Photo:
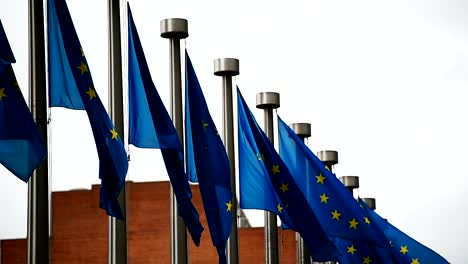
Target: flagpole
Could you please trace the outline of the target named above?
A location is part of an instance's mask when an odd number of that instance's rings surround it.
[[[234,141],[233,122],[233,110],[232,87],[232,76],[235,76],[239,74],[239,60],[234,58],[219,58],[214,61],[214,74],[218,76],[222,76],[223,88],[223,140],[230,161],[231,189],[233,194],[232,199],[232,211],[234,212],[232,215],[232,228],[228,243],[226,250],[227,263],[232,264],[236,264],[239,262],[238,243],[238,226],[237,222],[238,214],[238,210],[236,190],[235,163]]]
[[[302,238],[299,233],[296,233],[296,251],[297,263],[300,264],[310,264],[311,262],[309,251]],[[293,131],[304,141],[311,136],[311,124],[309,123],[294,123],[290,125]]]
[[[318,157],[331,172],[334,173],[334,165],[338,164],[338,152],[336,151],[328,150],[324,150],[326,151],[322,151],[318,152]],[[327,264],[335,264],[338,262],[332,261],[328,261],[326,262],[322,262],[320,263]],[[316,263],[315,261],[314,264]]]
[[[376,202],[375,198],[362,198],[362,199],[367,205],[371,210],[375,210],[376,208]]]
[[[122,63],[120,16],[120,0],[108,0],[109,33],[109,98],[110,116],[119,135],[125,142],[124,130],[123,107]],[[118,219],[114,217],[109,216],[109,221],[108,264],[125,264],[128,262],[127,233],[127,222]],[[123,215],[127,220],[126,207],[126,184],[124,184],[120,193],[118,199]]]
[[[182,101],[181,69],[180,40],[188,37],[188,21],[180,18],[168,18],[160,21],[160,36],[164,38],[168,38],[170,42],[169,48],[170,56],[170,81],[171,103],[171,117],[180,139],[182,146],[184,145],[183,130]],[[187,239],[185,225],[177,210],[177,201],[171,186],[170,203],[171,210],[170,215],[171,221],[171,264],[179,264],[188,262],[187,245]]]
[[[341,179],[340,180],[349,191],[353,194],[353,190],[359,188],[359,177],[357,176],[343,176],[339,178]]]
[[[29,22],[29,78],[30,106],[31,112],[40,132],[44,144],[48,147],[47,138],[47,108],[46,85],[45,52],[44,25],[44,12],[42,0],[28,0]],[[49,263],[50,257],[49,221],[50,217],[49,189],[48,162],[46,157],[42,164],[33,173],[28,183],[28,212],[27,235],[27,250],[28,264],[45,263]]]
[[[278,244],[277,221],[276,214],[266,211],[264,212],[265,226],[265,264],[279,264]],[[279,93],[271,92],[264,92],[256,94],[256,107],[260,109],[264,109],[264,129],[267,136],[270,140],[272,144],[274,144],[273,117],[273,109],[276,109],[280,107],[280,97]]]

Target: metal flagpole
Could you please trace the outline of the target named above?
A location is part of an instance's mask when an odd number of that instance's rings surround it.
[[[125,141],[124,131],[123,98],[122,71],[121,35],[120,20],[120,0],[108,0],[109,33],[109,100],[110,116],[119,135]],[[126,222],[109,216],[108,264],[125,264],[128,262],[127,249],[127,229]],[[118,198],[121,209],[124,216],[126,219],[126,185],[125,183]]]
[[[353,190],[359,188],[359,177],[357,176],[343,176],[339,178],[341,179],[340,180],[351,193],[353,194]]]
[[[309,252],[307,247],[304,242],[299,233],[296,233],[296,251],[297,263],[300,264],[310,264],[311,260]],[[304,141],[311,136],[311,127],[310,123],[294,123],[290,125],[293,131]]]
[[[265,264],[275,264],[279,263],[278,244],[277,221],[276,214],[270,212],[264,211],[265,231]],[[256,107],[264,110],[264,126],[265,132],[268,137],[272,143],[274,143],[273,122],[273,109],[276,109],[280,107],[280,97],[279,93],[271,92],[263,92],[256,95]]]
[[[45,145],[48,146],[47,139],[47,108],[46,85],[45,52],[44,25],[44,2],[41,0],[28,0],[29,24],[29,77],[30,107],[32,115],[38,127]],[[48,160],[46,158],[38,169],[34,171],[28,183],[28,212],[27,235],[27,250],[28,264],[45,263],[49,263],[50,257],[49,220],[49,191]]]
[[[334,164],[335,166],[338,162],[338,152],[336,151],[328,150],[324,150],[326,151],[322,151],[318,152],[318,157],[331,172],[334,173]],[[321,263],[331,264],[335,264],[338,262],[332,261],[328,261],[326,262],[320,262]],[[314,264],[319,262],[314,262],[313,261]]]
[[[160,36],[164,38],[168,38],[170,42],[169,48],[170,56],[170,81],[171,103],[171,116],[174,124],[179,136],[182,146],[184,145],[183,130],[182,101],[181,70],[180,45],[180,39],[184,39],[188,37],[188,22],[186,19],[176,18],[168,18],[170,19],[165,19],[160,22]],[[178,214],[176,197],[171,186],[170,202],[171,212],[170,211],[171,225],[171,264],[188,263],[187,244],[187,239],[185,225],[182,219]]]
[[[375,210],[376,208],[376,202],[375,198],[362,198],[362,199],[368,206],[371,210]]]
[[[239,262],[238,243],[238,226],[237,222],[238,216],[238,211],[236,189],[235,160],[234,143],[233,120],[233,110],[232,87],[232,76],[235,76],[239,74],[239,60],[234,58],[222,58],[214,60],[214,74],[218,76],[222,76],[223,88],[223,141],[225,145],[230,162],[231,188],[233,194],[232,201],[232,211],[234,212],[232,215],[232,230],[228,241],[228,245],[226,249],[228,264],[236,264]]]

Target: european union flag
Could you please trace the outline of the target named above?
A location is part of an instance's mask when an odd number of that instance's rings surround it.
[[[365,202],[359,199],[359,203],[364,210],[369,216],[370,221],[383,231],[385,235],[387,243],[390,245],[392,256],[397,261],[394,263],[408,263],[412,264],[433,263],[441,264],[449,262],[437,253],[413,239],[392,225],[386,220],[370,209]]]
[[[366,264],[377,263],[396,264],[401,263],[394,259],[391,255],[389,248],[377,247],[362,241],[353,241],[339,238],[335,238],[335,244],[339,249],[342,253],[336,260],[341,264]]]
[[[46,149],[41,138],[39,131],[33,119],[19,87],[11,64],[15,59],[11,50],[2,25],[0,20],[0,128],[0,163],[4,165],[7,169],[23,181],[27,182],[35,169],[42,163],[46,156]]]
[[[300,234],[306,243],[314,261],[321,261],[336,260],[341,253],[333,243],[333,238],[328,237],[319,223],[307,201],[294,180],[285,164],[275,150],[273,145],[258,125],[238,89],[238,137],[239,159],[240,203],[241,208],[266,210],[277,214],[281,220]]]
[[[187,160],[187,172],[193,179],[197,178],[200,186],[200,190],[212,240],[218,252],[219,258],[219,263],[226,263],[226,257],[225,252],[226,242],[231,232],[232,224],[231,222],[233,210],[232,205],[232,196],[230,184],[230,166],[226,151],[210,114],[202,91],[190,59],[186,51],[186,87],[185,92],[186,138]]]
[[[168,173],[178,204],[179,214],[184,220],[186,226],[190,233],[195,244],[198,246],[200,242],[200,238],[203,228],[199,220],[199,215],[191,201],[192,195],[187,176],[185,173],[183,160],[184,158],[183,150],[176,130],[168,114],[152,80],[135,24],[134,23],[130,8],[128,5],[128,51],[129,105],[129,143],[141,148],[156,148],[161,149],[164,160]]]
[[[71,109],[86,110],[93,133],[99,158],[99,176],[101,180],[100,201],[100,207],[113,217],[124,219],[117,198],[124,184],[128,166],[128,161],[123,142],[115,128],[95,90],[89,68],[66,4],[64,0],[48,0],[48,45],[49,83],[50,107],[58,106]]]
[[[384,239],[383,233],[370,223],[368,215],[363,212],[352,195],[337,178],[333,173],[328,170],[322,162],[318,159],[295,133],[278,116],[279,143],[281,156],[290,170],[295,181],[304,195],[323,229],[327,232],[328,236],[354,241],[363,241],[381,246]]]

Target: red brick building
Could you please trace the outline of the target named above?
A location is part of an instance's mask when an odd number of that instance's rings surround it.
[[[99,185],[93,185],[91,190],[78,190],[52,193],[52,224],[51,255],[52,263],[65,263],[69,264],[88,263],[107,263],[108,231],[108,218],[104,211],[99,208]],[[128,250],[129,264],[170,263],[170,189],[169,182],[153,182],[137,183],[127,182],[127,223]],[[239,243],[240,263],[264,263],[265,254],[264,249],[264,233],[263,228],[250,228],[245,220],[241,218],[242,226],[239,230]],[[217,263],[218,259],[216,251],[211,241],[198,187],[195,184],[192,188],[193,194],[193,201],[200,214],[201,221],[205,229],[202,235],[200,248],[195,246],[188,235],[189,263]],[[25,239],[0,240],[0,264],[22,264],[27,263],[27,244]],[[279,228],[279,245],[280,263],[296,263],[295,243],[295,233],[291,231],[283,231]]]

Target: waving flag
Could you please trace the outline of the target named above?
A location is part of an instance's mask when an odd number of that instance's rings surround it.
[[[351,194],[333,173],[328,170],[325,166],[310,150],[286,123],[278,117],[278,124],[280,148],[281,156],[288,167],[296,183],[308,201],[321,225],[328,232],[329,236],[355,240],[361,240],[379,243],[383,240],[383,233],[369,223],[368,215],[363,212],[356,201]]]
[[[359,199],[359,203],[364,210],[364,211],[368,213],[370,221],[376,225],[380,229],[384,232],[387,241],[390,246],[392,253],[392,257],[398,261],[394,263],[406,263],[415,264],[432,263],[443,264],[450,263],[441,256],[429,248],[416,241],[392,225],[386,220],[370,209],[365,202]]]
[[[168,114],[151,78],[143,50],[136,27],[134,23],[130,8],[128,5],[128,30],[129,66],[128,70],[129,86],[129,143],[141,148],[156,148],[161,149],[166,168],[177,200],[179,214],[183,219],[187,228],[189,231],[195,244],[198,246],[200,242],[200,238],[203,228],[199,220],[199,215],[191,201],[192,195],[187,176],[185,173],[183,160],[184,158],[183,150],[176,130]]]
[[[66,4],[64,0],[48,0],[48,47],[49,83],[50,107],[56,106],[79,110],[85,110],[88,116],[93,133],[99,158],[99,176],[101,180],[100,199],[100,207],[113,217],[124,219],[118,200],[118,196],[124,184],[128,167],[128,163],[123,141],[116,130],[94,87],[91,75],[84,52],[77,35]]]
[[[11,64],[15,59],[11,50],[2,25],[0,20],[0,128],[0,163],[4,165],[7,169],[23,181],[27,182],[35,169],[42,163],[46,156],[46,149],[41,138],[39,131],[33,119],[19,87]]]
[[[225,252],[226,242],[231,232],[232,225],[231,220],[233,211],[232,208],[232,195],[230,185],[230,167],[228,158],[223,144],[209,112],[205,99],[190,59],[186,52],[186,88],[185,92],[186,134],[187,162],[187,173],[194,179],[198,179],[201,194],[205,212],[208,222],[211,237],[219,255],[219,263],[226,263],[226,257]]]
[[[273,145],[258,125],[238,89],[238,131],[240,199],[240,207],[246,209],[258,209],[272,212],[279,216],[281,220],[300,234],[304,240],[314,261],[321,261],[336,260],[341,253],[335,246],[332,237],[328,237],[320,225],[305,197],[291,175],[287,167],[275,150]]]

